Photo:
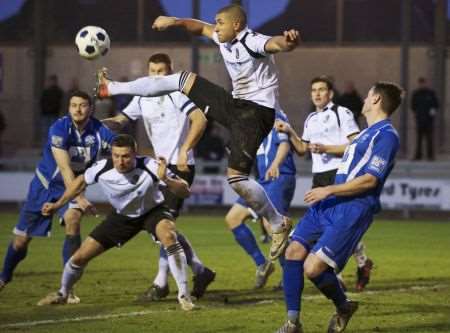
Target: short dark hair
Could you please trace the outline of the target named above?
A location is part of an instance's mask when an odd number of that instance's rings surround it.
[[[167,54],[163,53],[157,53],[152,55],[151,55],[148,60],[148,63],[152,62],[153,63],[163,63],[170,67],[172,66],[172,62],[170,58]]]
[[[394,111],[398,108],[402,101],[403,93],[403,89],[395,83],[380,81],[374,84],[373,88],[373,92],[381,96],[381,106],[382,110],[390,116],[394,113]]]
[[[245,27],[247,24],[247,15],[245,11],[242,6],[235,4],[225,6],[217,11],[217,14],[225,13],[229,13],[235,16],[240,21],[241,25],[241,26]]]
[[[137,150],[137,144],[133,136],[126,134],[118,134],[112,141],[111,145],[114,147],[128,147],[132,149],[135,153]]]
[[[77,90],[74,91],[70,93],[68,101],[70,102],[73,97],[78,97],[88,101],[89,106],[92,106],[92,100],[89,94],[83,91]]]
[[[334,86],[333,81],[330,77],[325,75],[321,75],[321,76],[314,77],[311,81],[311,86],[316,83],[321,82],[326,84],[328,89],[330,90],[334,90]]]

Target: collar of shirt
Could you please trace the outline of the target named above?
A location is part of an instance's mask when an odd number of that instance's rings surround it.
[[[230,47],[235,44],[242,39],[249,30],[248,26],[247,25],[244,29],[237,34],[236,38],[231,41],[232,42],[227,43],[228,45],[226,46]]]
[[[388,118],[381,120],[371,125],[368,129],[375,130],[377,130],[385,126],[386,125],[391,124],[391,120]]]
[[[332,108],[334,104],[331,100],[323,109],[316,109],[317,112],[325,111]]]
[[[95,131],[94,130],[94,122],[92,119],[92,117],[89,117],[89,119],[85,127],[84,128],[81,132],[78,130],[70,116],[69,116],[71,127],[74,132],[79,134],[80,137],[89,132]]]

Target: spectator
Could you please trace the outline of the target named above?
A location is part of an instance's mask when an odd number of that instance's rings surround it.
[[[347,108],[352,111],[355,119],[360,124],[360,119],[363,103],[363,101],[360,95],[356,89],[352,81],[345,81],[344,92],[338,97],[337,104]]]
[[[46,87],[43,91],[40,100],[41,115],[41,119],[43,138],[47,137],[48,130],[52,123],[56,121],[59,116],[63,101],[64,97],[64,93],[58,84],[58,78],[56,75],[52,75],[48,78]]]
[[[415,115],[416,123],[416,150],[414,159],[418,160],[422,159],[422,144],[424,138],[427,143],[427,156],[428,160],[435,160],[434,151],[433,138],[434,120],[439,104],[435,92],[429,87],[426,79],[421,76],[418,80],[418,88],[412,92],[411,108]]]

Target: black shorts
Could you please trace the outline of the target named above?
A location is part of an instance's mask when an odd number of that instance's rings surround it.
[[[180,211],[183,206],[184,200],[178,197],[172,192],[167,189],[167,187],[162,187],[161,190],[163,192],[165,200],[165,204],[169,209],[170,213],[176,218],[179,216]],[[167,168],[176,175],[187,182],[191,186],[193,182],[195,174],[195,166],[191,165],[188,165],[189,170],[185,172],[179,171],[175,165],[171,164]]]
[[[331,170],[319,173],[314,173],[313,175],[312,188],[328,186],[334,184],[336,175],[337,169],[332,169],[334,170]]]
[[[250,174],[257,150],[263,141],[272,130],[275,118],[275,110],[255,103],[251,101],[238,99],[234,99],[231,94],[221,87],[216,85],[198,75],[195,81],[188,96],[200,109],[204,111],[207,118],[215,120],[230,131],[230,154],[228,166],[231,168],[246,174]]]
[[[113,212],[107,216],[105,220],[93,229],[89,236],[98,241],[106,250],[115,246],[120,247],[122,246],[142,230],[145,230],[153,235],[156,240],[156,226],[161,220],[166,219],[174,221],[173,217],[166,206],[160,205],[155,207],[145,214],[136,218],[132,218]]]

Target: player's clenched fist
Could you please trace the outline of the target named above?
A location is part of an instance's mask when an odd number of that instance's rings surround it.
[[[159,31],[163,31],[172,26],[175,25],[176,19],[175,17],[161,16],[160,16],[156,18],[152,26],[152,28]]]

